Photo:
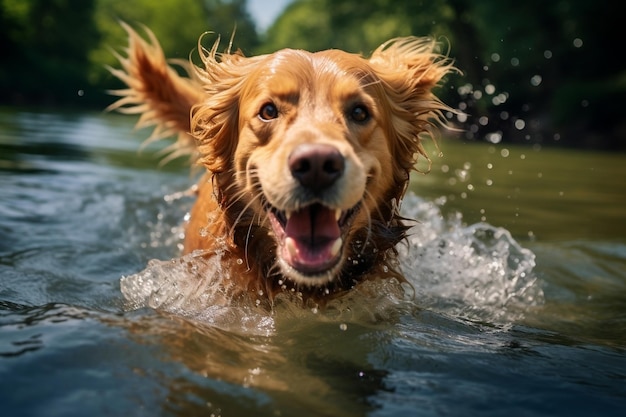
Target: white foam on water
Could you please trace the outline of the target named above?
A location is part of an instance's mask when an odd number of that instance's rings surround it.
[[[127,308],[132,310],[147,307],[198,321],[215,327],[257,334],[270,334],[273,330],[273,319],[266,309],[259,302],[233,294],[232,288],[229,284],[230,277],[227,266],[222,260],[222,251],[211,254],[196,252],[168,261],[151,260],[142,272],[121,278],[121,290],[127,302]]]
[[[314,315],[316,320],[330,320],[340,322],[376,322],[387,318],[399,309],[424,308],[455,317],[499,324],[505,324],[522,318],[526,309],[543,304],[543,294],[534,274],[535,256],[531,251],[520,246],[507,230],[484,223],[464,225],[460,213],[445,218],[441,211],[446,199],[426,201],[409,192],[402,204],[402,216],[417,220],[406,243],[399,245],[401,269],[409,283],[400,283],[396,279],[383,277],[361,283],[345,295],[333,300],[322,308],[310,303],[303,306],[297,293],[287,292],[276,297],[270,305],[264,294],[235,295],[231,284],[228,265],[219,250],[214,253],[195,253],[168,261],[152,260],[142,272],[121,278],[121,289],[130,310],[147,307],[195,320],[215,327],[255,334],[270,334],[276,327],[275,319],[281,316],[309,317]]]
[[[508,322],[521,319],[527,309],[543,304],[543,293],[533,271],[535,264],[535,256],[533,252],[521,246],[506,229],[482,222],[467,226],[463,224],[461,215],[457,213],[445,218],[441,209],[445,202],[444,197],[434,201],[427,201],[409,193],[403,203],[402,215],[417,220],[418,224],[411,229],[407,245],[399,245],[402,271],[416,290],[416,302],[426,308],[469,319],[497,322]]]

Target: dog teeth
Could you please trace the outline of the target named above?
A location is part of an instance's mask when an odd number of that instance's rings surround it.
[[[341,249],[343,242],[342,238],[337,238],[333,243],[332,248],[331,246],[330,252],[332,257],[336,257],[339,253]]]
[[[341,217],[342,213],[341,209],[336,209],[335,212],[335,216],[336,222],[337,220],[338,222]]]
[[[296,258],[298,254],[297,252],[296,243],[294,239],[290,237],[285,238],[285,246],[291,258]]]
[[[283,213],[285,213],[285,217],[288,222],[292,214],[292,212],[287,210]]]

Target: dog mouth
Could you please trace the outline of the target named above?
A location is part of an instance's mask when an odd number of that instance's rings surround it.
[[[283,267],[287,267],[290,277],[295,280],[314,285],[332,280],[334,274],[340,265],[343,257],[343,250],[349,225],[358,210],[359,204],[348,210],[342,210],[329,207],[319,203],[314,203],[293,211],[280,210],[268,204],[267,210],[272,228],[278,245],[277,254]]]

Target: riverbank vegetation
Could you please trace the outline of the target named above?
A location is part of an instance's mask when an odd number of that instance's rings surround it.
[[[3,46],[0,74],[0,104],[7,105],[103,108],[113,100],[105,92],[120,86],[105,68],[117,65],[111,49],[124,52],[125,34],[117,22],[122,19],[135,26],[145,25],[153,30],[161,42],[168,57],[186,59],[194,54],[200,34],[209,31],[203,38],[204,46],[211,45],[220,34],[224,50],[235,30],[233,47],[248,55],[270,52],[285,47],[313,50],[336,48],[367,54],[388,38],[407,35],[430,36],[441,42],[441,52],[449,55],[462,73],[450,77],[438,92],[445,102],[465,113],[449,117],[463,131],[458,136],[464,140],[533,143],[616,150],[626,149],[626,122],[619,109],[626,98],[626,70],[615,53],[617,40],[612,35],[621,17],[615,7],[602,7],[597,3],[580,0],[539,1],[433,0],[380,0],[368,1],[294,0],[265,33],[257,32],[244,0],[56,0],[0,0],[0,42]]]

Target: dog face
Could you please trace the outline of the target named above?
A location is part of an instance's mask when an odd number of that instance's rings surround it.
[[[205,68],[198,73],[206,89],[208,100],[195,107],[192,113],[192,132],[199,140],[199,150],[205,165],[223,179],[217,182],[225,201],[223,210],[244,211],[247,215],[232,213],[233,227],[242,230],[261,229],[265,239],[270,241],[272,267],[280,269],[281,275],[300,285],[320,287],[336,280],[360,258],[371,256],[372,265],[403,236],[398,226],[396,207],[407,185],[409,173],[422,149],[418,135],[430,128],[432,117],[445,107],[430,92],[450,65],[439,60],[437,55],[428,52],[424,42],[415,39],[380,47],[370,59],[336,50],[313,53],[285,49],[271,55],[249,58],[228,54],[218,62],[214,52],[203,56]]]
[[[377,80],[359,68],[360,58],[346,54],[328,53],[311,54],[306,52],[286,50],[269,57],[247,81],[240,99],[239,137],[234,157],[237,182],[254,198],[254,209],[263,212],[276,242],[276,257],[283,274],[298,283],[316,285],[332,280],[342,268],[347,255],[344,245],[350,240],[352,225],[367,223],[368,212],[374,209],[376,196],[389,186],[392,179],[381,167],[391,165],[391,150],[385,137],[381,122],[382,115],[376,99]]]

